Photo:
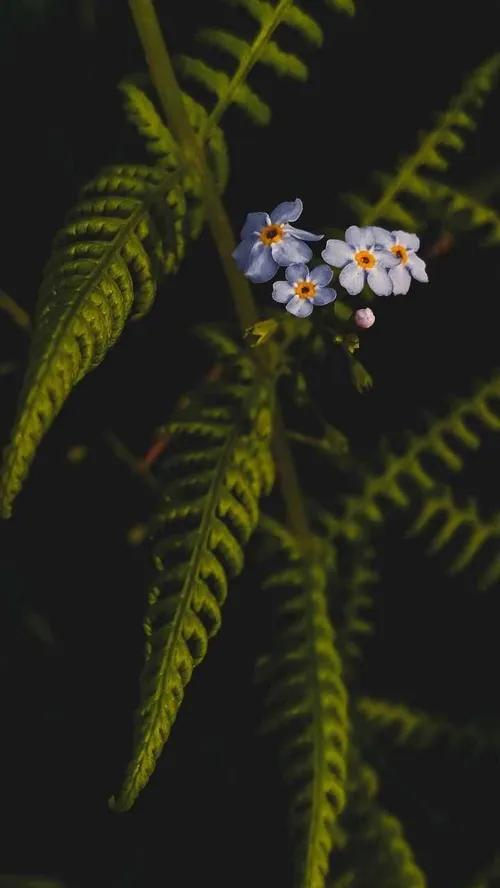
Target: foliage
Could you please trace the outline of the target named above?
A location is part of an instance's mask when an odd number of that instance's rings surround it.
[[[290,32],[319,51],[324,37],[319,22],[292,0],[235,0],[241,33],[213,25],[195,32],[204,54],[183,52],[169,59],[149,0],[130,0],[150,72],[120,80],[125,114],[150,156],[150,163],[123,163],[103,168],[85,187],[58,234],[44,270],[33,320],[2,289],[0,308],[31,337],[26,370],[0,480],[0,513],[8,519],[40,444],[78,382],[100,365],[129,322],[146,317],[161,286],[168,297],[173,275],[182,275],[189,243],[210,227],[236,308],[246,301],[255,322],[244,330],[211,322],[197,330],[211,350],[212,363],[204,379],[180,398],[141,464],[123,446],[114,448],[157,498],[151,517],[136,536],[147,550],[150,569],[144,627],[146,646],[132,752],[123,783],[109,805],[116,812],[130,809],[146,786],[174,726],[194,670],[209,654],[209,642],[221,629],[223,608],[233,582],[242,572],[261,593],[259,614],[272,625],[269,649],[258,658],[256,673],[266,701],[263,732],[273,732],[279,744],[287,789],[295,888],[424,888],[429,882],[407,826],[378,800],[384,793],[383,753],[403,746],[427,754],[439,742],[476,755],[498,750],[499,730],[472,722],[460,727],[452,718],[367,692],[359,668],[371,636],[378,635],[375,592],[380,590],[379,536],[394,516],[408,515],[408,536],[430,535],[430,551],[451,550],[451,574],[473,571],[478,589],[491,589],[500,580],[500,515],[486,513],[479,496],[461,497],[455,480],[471,455],[500,429],[500,377],[496,371],[471,394],[454,399],[448,412],[429,419],[424,433],[408,432],[404,448],[384,442],[370,459],[361,458],[342,429],[332,425],[314,388],[314,368],[342,355],[357,393],[370,389],[374,379],[356,357],[360,344],[353,307],[339,297],[331,311],[303,320],[271,308],[260,318],[243,274],[235,276],[231,255],[235,245],[222,200],[232,163],[220,119],[235,104],[254,124],[267,125],[272,117],[270,104],[249,81],[256,66],[302,83],[310,73],[300,55],[287,49]],[[417,151],[399,161],[393,174],[376,177],[382,188],[379,198],[348,196],[361,227],[383,223],[425,233],[432,221],[478,235],[480,247],[499,248],[500,216],[490,193],[448,183],[448,150],[462,151],[479,109],[499,78],[499,53],[480,64],[430,131],[419,136]],[[304,447],[321,461],[322,490],[308,490],[308,473],[298,474],[294,457]],[[180,88],[174,71],[213,97],[206,105]],[[497,860],[474,881],[474,888],[489,887],[499,875]],[[36,877],[4,877],[1,884],[53,885]],[[334,11],[354,15],[354,0],[328,0]],[[231,68],[220,67],[229,56]]]

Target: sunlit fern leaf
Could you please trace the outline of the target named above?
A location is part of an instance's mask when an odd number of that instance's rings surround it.
[[[437,457],[446,469],[456,473],[463,468],[463,458],[459,449],[477,450],[482,442],[478,433],[467,423],[471,420],[490,431],[500,432],[500,375],[495,374],[490,381],[480,384],[472,396],[455,401],[448,415],[431,421],[428,431],[421,435],[409,435],[408,448],[400,455],[386,448],[383,454],[384,468],[378,475],[372,472],[366,473],[362,492],[347,497],[338,525],[339,533],[349,539],[361,538],[365,529],[371,525],[381,525],[385,516],[385,511],[392,507],[407,508],[412,500],[435,491],[439,482],[421,460],[427,453]]]
[[[427,748],[441,739],[445,740],[450,746],[460,748],[467,752],[481,753],[488,749],[500,749],[500,730],[490,729],[472,723],[468,725],[455,725],[440,716],[431,715],[424,711],[410,708],[402,704],[397,704],[385,699],[369,697],[358,697],[354,706],[353,721],[364,748],[372,746],[381,736],[386,744],[388,740],[397,745],[407,745],[419,749]]]
[[[271,431],[272,395],[267,384],[258,379],[252,360],[243,357],[234,379],[205,384],[201,389],[167,426],[174,437],[159,473],[164,487],[163,503],[154,523],[154,560],[156,574],[149,592],[149,606],[145,622],[147,640],[145,665],[141,679],[141,701],[137,716],[133,757],[120,793],[109,803],[116,811],[129,809],[152,775],[157,760],[169,736],[193,670],[205,657],[209,639],[218,631],[229,578],[239,574],[243,566],[243,550],[258,520],[258,504],[261,496],[269,492],[273,478],[273,466],[269,448]]]
[[[341,873],[333,883],[334,888],[345,885],[351,888],[427,888],[426,876],[416,862],[413,851],[405,836],[403,825],[396,817],[380,807],[377,800],[379,781],[375,771],[361,759],[357,749],[349,762],[348,802],[342,820],[348,839],[346,847],[334,862],[337,869],[341,868]]]
[[[432,131],[420,134],[418,150],[412,155],[401,160],[394,174],[390,176],[378,174],[377,178],[381,182],[382,194],[376,203],[371,204],[362,197],[347,194],[346,199],[357,213],[362,225],[371,225],[383,220],[408,230],[419,230],[419,219],[401,198],[401,194],[422,192],[424,185],[420,183],[420,170],[424,168],[441,171],[446,170],[449,164],[443,153],[443,149],[463,150],[464,144],[462,131],[475,128],[475,124],[471,112],[482,105],[486,96],[495,86],[500,70],[500,52],[488,59],[467,77],[461,93],[452,100],[447,111],[438,115],[435,127]]]
[[[275,651],[258,662],[257,677],[268,685],[267,700],[269,714],[263,730],[282,730],[284,735],[283,752],[284,775],[291,788],[291,829],[296,861],[296,885],[300,888],[323,888],[339,816],[345,803],[346,754],[348,742],[347,694],[342,677],[342,669],[326,604],[327,566],[329,562],[328,547],[304,559],[293,537],[276,522],[267,518],[260,525],[269,535],[267,554],[275,549],[284,560],[283,567],[269,574],[263,587],[274,592],[281,626]]]
[[[205,214],[201,199],[200,184],[193,177],[190,171],[183,170],[177,144],[147,93],[130,78],[120,83],[120,88],[125,97],[125,110],[127,117],[146,141],[146,147],[166,169],[178,172],[180,179],[177,192],[171,193],[170,202],[174,215],[178,211],[175,217],[176,234],[179,241],[179,256],[184,245],[184,230],[186,226],[186,215],[190,238],[196,238],[200,232],[204,222]],[[205,147],[208,165],[217,188],[221,193],[225,190],[229,175],[229,161],[227,148],[222,130],[215,124],[206,135]],[[182,93],[189,121],[195,133],[200,134],[206,130],[207,114],[204,108],[187,94]],[[174,197],[178,193],[179,203],[174,203]]]
[[[314,19],[308,15],[291,0],[279,0],[274,5],[264,0],[228,0],[233,4],[243,7],[259,25],[259,29],[253,41],[248,41],[227,31],[219,29],[203,29],[196,36],[202,41],[224,51],[237,61],[237,68],[232,76],[226,72],[215,68],[205,60],[184,55],[176,57],[174,61],[180,74],[197,82],[216,97],[216,103],[209,116],[205,129],[205,134],[209,133],[232,103],[237,104],[258,124],[264,125],[269,122],[271,114],[270,108],[247,83],[250,72],[257,63],[266,64],[280,75],[305,80],[308,74],[307,67],[296,55],[284,52],[272,37],[278,26],[286,25],[298,31],[304,39],[317,46],[321,44],[323,37],[321,29]],[[352,11],[350,0],[334,0],[333,6],[344,11]]]
[[[174,270],[177,262],[177,245],[169,201],[177,183],[175,174],[163,169],[137,165],[111,167],[104,170],[84,188],[79,201],[70,214],[63,229],[57,234],[41,285],[28,364],[10,444],[5,450],[0,486],[0,514],[9,518],[13,502],[25,479],[39,443],[63,405],[74,385],[99,364],[120,335],[129,316],[140,318],[149,310],[155,296],[157,280],[164,272]]]
[[[479,590],[484,591],[500,580],[500,513],[483,520],[475,500],[470,500],[464,505],[456,504],[452,488],[440,485],[435,491],[424,496],[420,512],[408,532],[407,536],[414,537],[422,533],[439,518],[439,529],[435,529],[429,549],[430,553],[438,552],[455,539],[459,533],[466,536],[466,541],[461,546],[448,570],[449,574],[454,575],[464,570],[482,553],[487,543],[492,553],[488,552],[488,566],[483,572],[478,583]]]

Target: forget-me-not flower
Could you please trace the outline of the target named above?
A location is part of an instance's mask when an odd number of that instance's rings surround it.
[[[286,281],[278,281],[273,284],[272,296],[275,301],[285,304],[288,311],[298,317],[306,317],[312,313],[314,306],[326,305],[336,299],[336,291],[326,286],[331,281],[333,274],[332,269],[326,265],[321,265],[310,271],[304,263],[294,263],[287,267],[285,273]]]
[[[239,269],[254,283],[263,283],[272,279],[280,266],[288,266],[293,263],[308,262],[312,255],[311,249],[304,241],[317,241],[322,239],[324,235],[317,235],[294,227],[290,224],[299,218],[303,209],[302,201],[298,198],[294,201],[281,203],[269,215],[262,212],[249,213],[241,232],[241,242],[233,252],[233,256]]]
[[[360,293],[366,281],[374,293],[381,296],[391,294],[394,286],[386,268],[398,265],[398,260],[394,254],[384,249],[375,249],[376,238],[372,227],[361,228],[351,225],[345,232],[345,241],[329,239],[321,255],[323,259],[331,265],[342,269],[339,278],[339,282],[347,291],[351,295],[356,295]]]
[[[376,245],[391,253],[399,260],[398,264],[390,269],[389,273],[393,286],[394,295],[407,294],[412,277],[421,282],[428,282],[425,262],[416,254],[420,246],[419,238],[414,234],[398,230],[390,232],[377,226],[372,226],[376,241]]]

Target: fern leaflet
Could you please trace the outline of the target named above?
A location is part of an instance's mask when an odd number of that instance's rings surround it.
[[[433,454],[451,471],[457,472],[462,469],[463,461],[459,451],[460,445],[474,451],[480,446],[480,437],[466,422],[472,419],[491,431],[500,431],[500,375],[494,375],[491,380],[478,386],[476,393],[469,397],[456,402],[447,416],[434,420],[427,432],[421,436],[411,435],[407,449],[400,456],[386,448],[384,455],[385,469],[377,475],[371,473],[366,476],[362,494],[346,497],[344,510],[338,525],[340,534],[352,540],[361,538],[367,525],[382,523],[385,516],[380,503],[389,501],[393,507],[407,508],[411,500],[410,495],[405,488],[411,485],[425,495],[436,490],[437,482],[421,462],[424,454]]]
[[[56,238],[41,286],[29,359],[10,445],[6,448],[0,485],[0,515],[10,517],[13,502],[27,475],[38,445],[75,385],[102,361],[106,353],[119,337],[130,314],[138,319],[149,310],[156,292],[156,281],[161,274],[176,267],[178,252],[170,204],[179,202],[176,176],[169,171],[145,166],[115,166],[104,170],[84,188],[81,198]]]
[[[403,826],[398,818],[378,806],[377,798],[379,781],[375,771],[360,759],[358,751],[354,749],[349,764],[349,800],[342,820],[348,836],[346,848],[342,853],[343,871],[333,884],[333,888],[402,888],[427,888],[426,876],[416,862],[413,851],[404,834]]]
[[[388,700],[368,697],[361,697],[356,700],[355,717],[359,736],[363,738],[363,744],[369,745],[377,735],[382,734],[397,745],[407,744],[419,749],[427,748],[440,739],[444,739],[452,746],[462,746],[479,753],[488,748],[500,748],[500,730],[487,731],[474,724],[462,726],[455,726],[442,717],[432,716],[423,711],[411,709],[401,704],[396,704]]]
[[[109,803],[116,810],[128,810],[152,775],[156,762],[170,733],[193,670],[205,658],[208,641],[220,628],[222,606],[227,594],[228,577],[236,576],[243,568],[243,550],[258,520],[258,501],[272,486],[273,466],[269,448],[270,443],[272,399],[269,386],[258,377],[252,361],[242,355],[232,366],[233,379],[205,384],[185,409],[180,410],[167,427],[174,438],[160,472],[165,483],[164,504],[156,518],[154,560],[156,575],[149,592],[149,608],[145,621],[146,643],[146,661],[141,680],[141,703],[137,714],[133,756],[120,794]]]
[[[419,147],[412,156],[402,159],[395,176],[379,175],[378,178],[383,188],[382,195],[375,204],[370,204],[359,196],[349,195],[347,199],[350,204],[358,213],[363,226],[372,225],[381,220],[385,220],[410,231],[419,230],[419,221],[402,203],[400,195],[405,192],[421,196],[426,193],[426,184],[420,180],[419,170],[424,167],[435,170],[444,171],[448,166],[448,162],[441,152],[443,147],[461,151],[465,145],[459,130],[473,129],[475,125],[469,109],[479,107],[483,104],[485,95],[493,89],[500,70],[500,52],[485,61],[468,77],[460,94],[453,99],[447,111],[439,115],[436,126],[432,131],[421,135]]]
[[[291,0],[278,0],[275,6],[265,0],[228,0],[236,5],[241,6],[258,22],[259,31],[251,43],[223,30],[217,29],[206,29],[199,32],[196,37],[205,43],[221,49],[237,60],[238,66],[232,77],[197,58],[182,55],[174,59],[180,74],[198,82],[216,96],[216,103],[207,120],[202,133],[204,139],[208,137],[212,130],[232,103],[238,104],[257,124],[264,125],[268,123],[271,115],[270,108],[251,88],[247,83],[248,76],[256,63],[265,64],[280,75],[287,75],[303,81],[308,77],[307,67],[296,55],[283,52],[271,37],[282,23],[296,30],[307,40],[317,46],[323,41],[322,32],[318,24]],[[334,7],[351,15],[354,11],[354,0],[333,0]]]
[[[346,753],[348,738],[347,693],[343,682],[341,662],[334,643],[334,635],[327,611],[326,594],[328,551],[319,549],[315,556],[304,558],[294,538],[277,522],[266,518],[262,525],[274,540],[274,548],[285,557],[285,566],[266,578],[264,588],[276,590],[279,602],[278,612],[285,624],[279,635],[278,648],[272,655],[261,659],[258,665],[258,678],[270,684],[267,701],[271,713],[263,729],[289,729],[290,735],[283,748],[285,778],[292,785],[291,825],[297,860],[297,885],[301,888],[323,888],[339,815],[345,804]]]

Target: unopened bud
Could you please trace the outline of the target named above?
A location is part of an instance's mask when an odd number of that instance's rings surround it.
[[[355,322],[357,326],[363,329],[367,329],[373,325],[375,321],[375,316],[372,310],[368,307],[360,309],[355,312]]]

